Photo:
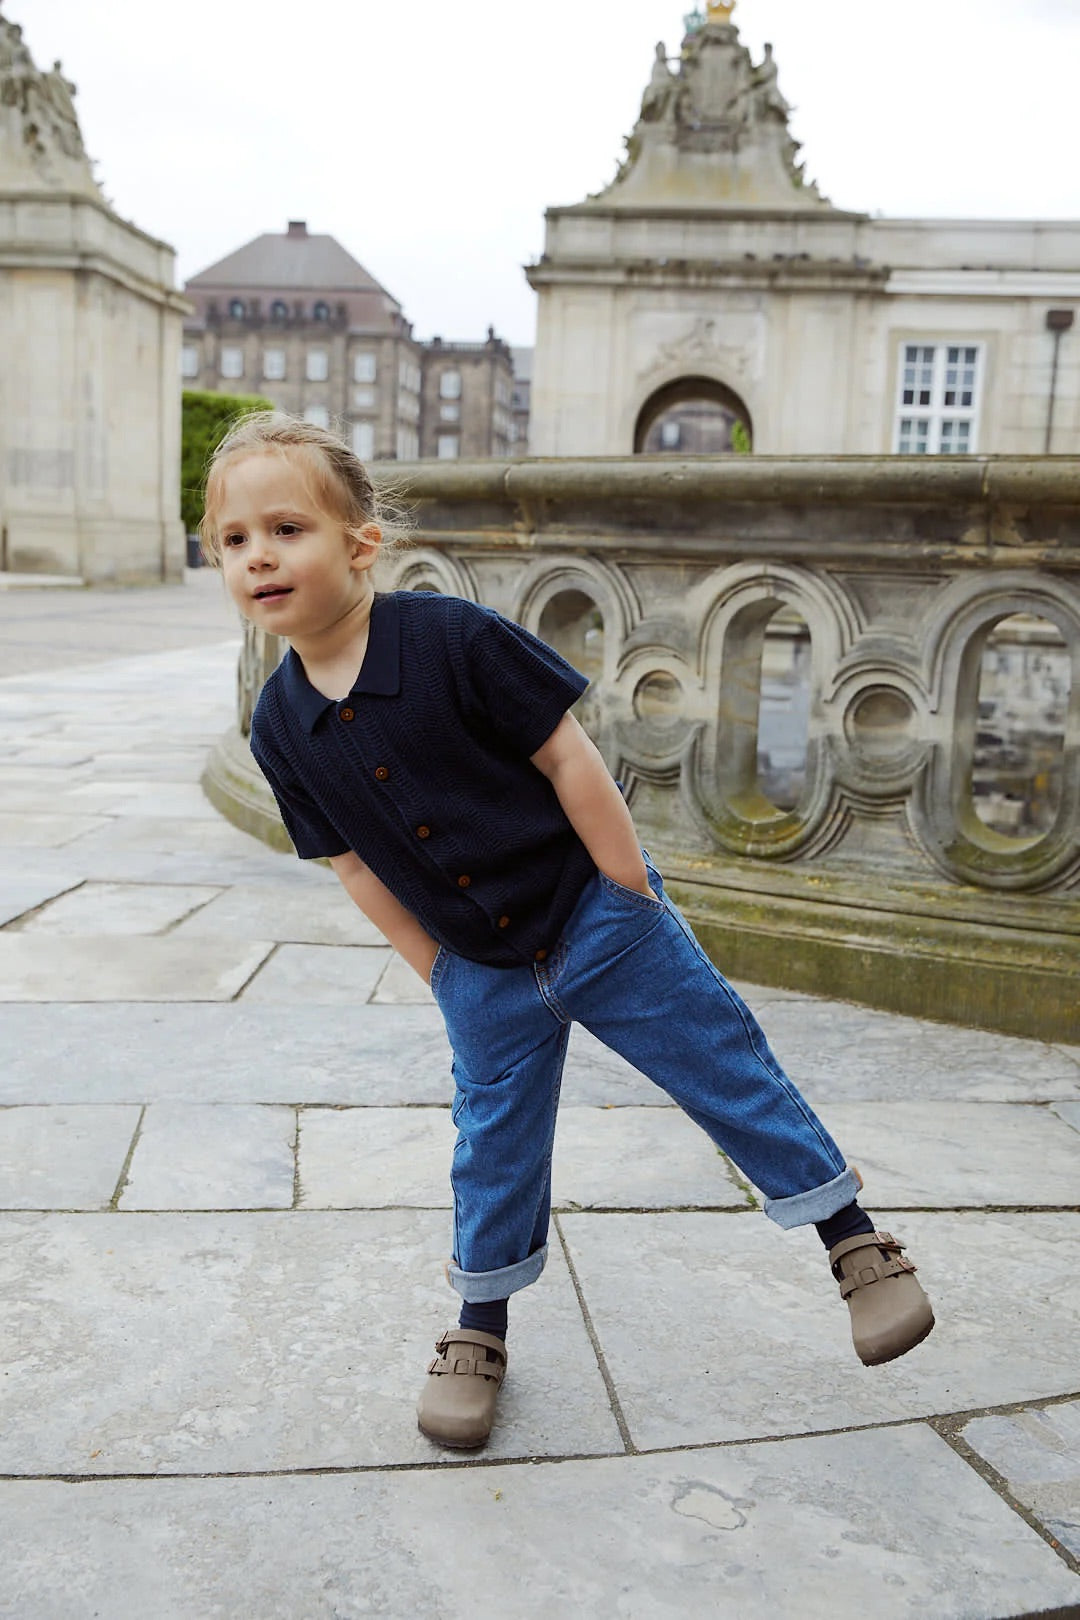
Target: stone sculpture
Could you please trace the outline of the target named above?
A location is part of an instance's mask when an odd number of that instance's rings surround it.
[[[656,55],[651,77],[642,100],[640,118],[644,122],[659,122],[671,105],[676,79],[669,69],[665,44],[661,41],[656,44]]]
[[[21,26],[4,16],[0,8],[0,182],[5,188],[30,189],[41,184],[53,189],[58,185],[81,191],[98,191],[83,143],[74,101],[76,86],[64,76],[59,59],[47,73],[38,70],[23,39]]]

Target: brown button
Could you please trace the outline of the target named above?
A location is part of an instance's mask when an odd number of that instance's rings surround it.
[[[421,825],[416,828],[416,835],[422,839],[427,839],[430,835],[430,828],[425,825]]]
[[[354,718],[354,710],[349,707],[344,707],[339,712],[340,719],[344,722],[351,722]]]
[[[535,954],[535,960],[538,962],[543,962],[548,957],[548,951],[545,949],[540,949]]]
[[[390,773],[388,769],[382,765],[376,768],[374,773],[377,780],[381,782],[385,782],[389,779]]]
[[[468,888],[471,884],[471,876],[464,874],[457,879],[458,886],[463,889]]]
[[[510,922],[510,918],[504,915],[498,919],[498,923],[497,924],[498,928],[503,929],[509,926]]]

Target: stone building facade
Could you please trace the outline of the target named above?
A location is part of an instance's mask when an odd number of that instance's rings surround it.
[[[804,174],[770,46],[755,65],[731,19],[734,2],[690,14],[680,57],[671,64],[661,43],[624,162],[611,186],[580,204],[548,210],[544,255],[527,273],[539,299],[530,445],[534,455],[580,455],[744,449],[785,454],[1044,453],[1080,450],[1080,331],[1071,330],[1080,300],[1080,222],[889,220],[835,209]]]
[[[179,501],[180,404],[175,385],[185,304],[174,285],[172,249],[115,215],[102,196],[84,149],[71,85],[58,62],[47,72],[37,70],[17,24],[0,15],[0,452],[0,571],[67,576],[87,583],[153,581],[183,577],[185,545]]]
[[[509,407],[513,373],[509,348],[490,329],[486,343],[418,342],[400,304],[333,236],[309,233],[305,221],[289,221],[286,233],[265,233],[191,279],[185,289],[195,311],[185,326],[181,370],[185,387],[264,395],[280,408],[326,426],[337,425],[362,460],[504,455],[509,449]]]

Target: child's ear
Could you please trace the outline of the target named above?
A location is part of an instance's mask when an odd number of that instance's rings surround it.
[[[350,559],[358,568],[367,568],[375,562],[383,536],[380,526],[372,521],[357,529],[349,531],[350,551]]]

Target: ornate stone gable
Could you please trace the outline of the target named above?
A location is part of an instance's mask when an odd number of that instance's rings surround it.
[[[101,196],[84,148],[73,98],[77,87],[64,76],[59,59],[48,72],[38,70],[23,40],[21,26],[0,14],[0,192],[61,191]]]
[[[673,68],[662,41],[657,44],[654,65],[633,133],[627,138],[627,156],[612,185],[592,199],[610,206],[683,206],[821,210],[829,206],[813,182],[807,181],[788,122],[792,109],[779,89],[777,64],[770,44],[756,65],[729,17],[735,5],[720,4],[689,14],[681,56]]]

